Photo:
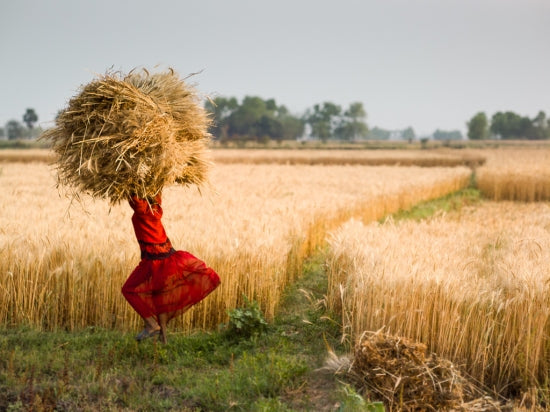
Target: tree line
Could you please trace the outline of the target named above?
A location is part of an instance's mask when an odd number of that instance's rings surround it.
[[[361,102],[353,102],[346,108],[331,102],[318,103],[306,110],[302,116],[296,116],[290,113],[284,105],[278,105],[274,99],[265,100],[256,96],[245,96],[241,103],[234,97],[218,97],[206,102],[205,107],[212,115],[213,119],[212,135],[221,142],[254,140],[260,142],[290,140],[305,138],[314,138],[322,141],[333,140],[351,141],[360,140],[405,140],[410,142],[418,137],[412,127],[395,131],[387,130],[377,127],[370,129],[366,123],[367,114]],[[514,139],[550,139],[550,121],[542,110],[533,119],[510,112],[500,112],[493,114],[490,123],[485,113],[478,113],[468,123],[468,138],[475,140],[491,138]],[[464,135],[458,130],[437,130],[432,135],[423,139],[432,138],[436,140],[462,140]]]
[[[28,108],[22,117],[22,123],[14,119],[8,121],[2,129],[0,126],[0,138],[6,138],[10,140],[13,140],[25,138],[35,138],[39,136],[42,130],[39,128],[35,129],[34,126],[39,119],[34,109]]]
[[[218,97],[205,103],[205,108],[212,114],[213,120],[212,135],[221,142],[254,140],[259,141],[276,140],[274,141],[294,140],[308,136],[314,137],[324,141],[331,139],[338,139],[348,141],[367,138],[369,130],[366,121],[367,115],[362,103],[358,102],[352,103],[346,108],[331,102],[316,104],[301,116],[294,115],[283,105],[278,105],[274,99],[265,99],[255,96],[245,96],[240,103],[235,97]]]
[[[550,139],[550,119],[547,118],[545,112],[541,111],[533,118],[522,116],[510,111],[504,112],[499,111],[493,114],[490,120],[484,112],[479,112],[472,117],[467,123],[468,131],[468,138],[472,140],[480,140],[492,138],[530,140],[537,140]]]
[[[204,107],[211,115],[213,120],[211,132],[215,139],[223,143],[253,141],[261,142],[291,140],[311,138],[325,142],[329,140],[354,141],[359,140],[404,140],[410,142],[417,138],[412,126],[402,130],[392,131],[376,127],[370,129],[366,123],[367,115],[362,102],[354,102],[345,108],[329,101],[314,105],[301,116],[294,115],[283,105],[278,105],[274,99],[265,99],[255,96],[245,96],[240,103],[235,97],[217,97],[211,100],[206,100]],[[535,140],[550,139],[550,118],[541,110],[533,119],[509,111],[494,113],[490,119],[484,112],[478,112],[467,123],[467,137],[472,140],[493,139],[522,139]],[[42,131],[40,127],[35,128],[38,117],[34,109],[28,108],[22,117],[22,123],[14,119],[7,122],[4,128],[0,128],[0,138],[17,139],[37,137]],[[437,129],[430,137],[436,140],[458,140],[464,138],[459,130],[446,131]]]

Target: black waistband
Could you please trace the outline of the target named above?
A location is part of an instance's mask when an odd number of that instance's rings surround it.
[[[168,252],[162,253],[152,253],[142,250],[141,253],[141,259],[154,260],[161,260],[169,257],[176,252],[174,248],[171,248]]]

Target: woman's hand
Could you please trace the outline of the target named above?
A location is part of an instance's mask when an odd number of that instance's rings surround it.
[[[148,198],[144,199],[139,197],[136,195],[131,195],[129,199],[129,203],[132,208],[135,212],[142,213],[153,212],[153,213],[157,212],[161,205],[161,194],[159,193],[153,198]]]

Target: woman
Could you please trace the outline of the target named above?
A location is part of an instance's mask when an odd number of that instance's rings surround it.
[[[125,298],[144,320],[146,327],[135,337],[139,341],[153,336],[160,335],[163,343],[166,343],[166,328],[168,321],[177,315],[184,312],[192,306],[203,299],[220,284],[219,276],[203,262],[187,252],[174,250],[161,222],[162,215],[161,198],[160,194],[154,199],[149,201],[132,196],[129,202],[134,211],[132,222],[141,252],[141,261],[124,284],[122,291]]]

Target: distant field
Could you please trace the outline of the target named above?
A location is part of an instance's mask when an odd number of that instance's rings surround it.
[[[490,203],[418,222],[410,221],[365,224],[351,220],[334,233],[330,241],[328,294],[330,307],[340,313],[343,332],[353,342],[364,331],[384,330],[427,344],[429,350],[462,366],[474,379],[487,387],[508,395],[546,384],[550,378],[550,223],[550,203],[516,203]]]
[[[439,167],[452,167],[459,166],[478,167],[486,161],[482,154],[474,153],[465,153],[447,150],[433,151],[407,150],[311,150],[235,149],[214,149],[211,153],[214,162],[222,164],[240,163],[251,164],[329,165],[345,164],[350,165],[365,165],[376,166],[383,165],[406,166]],[[50,162],[54,160],[53,153],[46,149],[5,149],[0,151],[0,162]]]
[[[318,164],[327,165],[335,164],[368,165],[372,166],[387,165],[433,167],[452,167],[459,166],[478,167],[486,161],[482,154],[474,153],[463,153],[459,151],[440,150],[436,151],[406,150],[273,150],[264,150],[260,149],[254,150],[224,149],[226,150],[213,150],[214,160],[219,163],[279,164],[305,164],[314,165]]]
[[[234,149],[213,149],[211,155],[216,164],[276,164],[299,165],[354,165],[377,166],[381,165],[435,167],[448,167],[465,166],[476,170],[477,185],[487,197],[496,200],[516,200],[529,201],[550,200],[550,146],[536,146],[532,143],[520,147],[506,146],[500,148],[468,149],[461,150],[444,148],[432,150],[303,150]],[[0,163],[13,162],[42,162],[51,163],[54,159],[52,153],[46,149],[2,149],[0,153]]]
[[[269,318],[273,315],[283,288],[300,272],[303,258],[324,241],[326,232],[353,215],[371,221],[424,200],[438,197],[467,186],[471,170],[464,168],[420,168],[352,166],[227,165],[219,164],[212,171],[212,188],[200,195],[195,189],[169,188],[164,193],[165,224],[168,234],[176,247],[187,250],[201,258],[218,271],[222,279],[221,287],[182,320],[181,329],[209,328],[226,319],[226,310],[239,305],[244,295],[258,300]],[[103,202],[93,202],[85,198],[83,205],[58,195],[53,172],[45,163],[0,163],[0,184],[3,194],[0,200],[0,272],[6,274],[0,280],[0,324],[9,325],[29,324],[48,329],[60,327],[71,329],[91,325],[127,329],[137,327],[138,319],[120,294],[121,285],[140,259],[130,220],[131,210],[126,204],[110,208]]]
[[[54,159],[52,150],[46,149],[2,149],[0,152],[0,162],[21,162],[25,163],[32,162],[50,162]]]

